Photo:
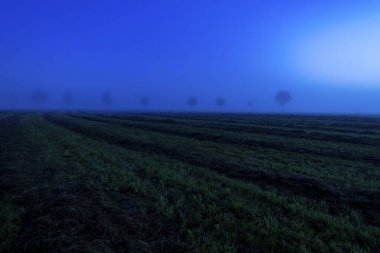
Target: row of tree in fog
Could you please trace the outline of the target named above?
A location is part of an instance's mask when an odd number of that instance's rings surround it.
[[[31,98],[34,103],[39,105],[43,105],[49,103],[49,96],[47,92],[42,90],[34,90],[31,94]],[[291,97],[289,92],[285,90],[282,90],[277,92],[274,98],[276,102],[280,105],[282,110],[283,110],[284,105],[291,101]],[[69,91],[67,91],[63,94],[62,101],[65,105],[70,106],[76,102],[74,95]],[[105,91],[101,97],[101,102],[106,105],[110,105],[114,102],[110,91]],[[197,106],[199,103],[198,97],[192,96],[187,99],[186,103],[188,106],[193,108]],[[224,107],[228,101],[223,97],[219,97],[215,99],[215,104],[220,107]],[[140,98],[140,104],[145,107],[151,103],[151,98],[148,96],[144,96]],[[17,100],[14,95],[10,97],[9,101],[13,103]],[[247,105],[252,108],[253,102],[250,98]]]

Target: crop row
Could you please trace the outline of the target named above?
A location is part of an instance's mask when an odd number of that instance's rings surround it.
[[[131,131],[114,127],[111,128],[105,124],[99,123],[87,122],[70,118],[49,116],[45,117],[50,121],[58,124],[76,132],[92,138],[138,151],[161,155],[197,166],[203,166],[230,177],[269,186],[275,187],[279,190],[307,197],[312,199],[316,199],[328,201],[337,206],[341,206],[348,205],[355,209],[363,211],[368,222],[377,223],[375,214],[380,210],[379,194],[377,191],[373,192],[357,191],[344,191],[329,184],[324,180],[312,177],[304,176],[301,172],[297,175],[293,173],[290,174],[285,171],[278,171],[253,167],[248,164],[244,164],[237,159],[227,155],[234,151],[230,148],[223,152],[223,146],[220,150],[212,151],[216,147],[212,146],[208,143],[202,145],[202,143],[192,144],[191,148],[169,136],[163,137],[158,136],[154,137],[147,132]]]
[[[132,115],[127,116],[123,115],[103,115],[107,117],[122,119],[125,118],[137,121],[153,122],[160,123],[168,123],[182,126],[182,125],[199,127],[236,132],[254,133],[266,135],[286,137],[297,138],[302,138],[312,140],[323,141],[335,143],[358,144],[380,146],[380,138],[378,132],[371,132],[372,135],[363,135],[343,133],[336,133],[328,131],[315,131],[304,127],[295,129],[276,126],[272,126],[268,123],[261,125],[249,123],[247,124],[227,123],[221,120],[220,121],[206,120],[196,120],[189,118],[185,120],[173,118],[164,118],[148,115],[148,117]]]
[[[14,230],[12,248],[13,252],[48,251],[129,252],[169,251],[178,252],[225,252],[288,251],[322,252],[343,251],[374,252],[380,247],[378,239],[380,235],[379,226],[355,206],[347,192],[340,192],[324,182],[307,177],[298,177],[264,171],[261,177],[242,180],[239,174],[235,179],[225,173],[220,173],[224,166],[243,165],[233,154],[245,151],[231,146],[195,140],[110,124],[77,119],[60,114],[46,114],[47,123],[39,114],[27,114],[14,117],[0,122],[0,148],[7,152],[2,161],[7,162],[7,170],[1,170],[0,188],[12,194],[10,202],[0,206],[0,214],[19,214],[21,219],[8,217],[7,229],[12,228],[12,223],[22,228]],[[357,190],[353,195],[359,200],[356,204],[363,205],[363,200],[370,201],[367,191],[360,195]],[[279,185],[271,184],[271,179],[278,180]],[[378,211],[371,206],[367,206],[369,211]],[[376,204],[376,197],[367,204]],[[171,154],[177,146],[179,152]],[[300,188],[310,192],[297,192]],[[243,168],[229,167],[238,170]]]
[[[171,113],[169,114],[161,113],[137,114],[115,113],[100,113],[103,115],[121,117],[125,116],[129,117],[140,116],[158,120],[181,121],[187,121],[208,122],[228,124],[255,125],[269,127],[277,127],[293,129],[302,129],[316,130],[324,132],[332,132],[353,133],[367,135],[380,133],[380,117],[368,117],[330,116],[326,115],[322,116],[310,115],[275,115],[271,114],[267,115],[263,114],[256,114],[252,115],[248,114],[216,114],[198,113],[187,114],[179,113],[175,114]]]
[[[158,123],[156,121],[150,122],[146,120],[141,121],[127,118],[117,119],[105,117],[98,117],[95,115],[82,115],[74,114],[73,117],[107,123],[113,123],[128,127],[151,131],[164,133],[192,138],[202,140],[230,144],[234,144],[244,146],[250,149],[255,148],[266,148],[289,152],[295,152],[298,154],[310,154],[316,156],[330,157],[332,159],[342,159],[368,162],[376,164],[380,163],[380,151],[376,148],[371,146],[355,145],[351,144],[345,145],[338,143],[334,143],[319,141],[305,139],[266,135],[253,133],[238,132],[234,132],[217,129],[211,129],[201,126],[195,126],[190,124],[178,126],[162,122]]]
[[[326,213],[326,206],[320,206],[296,197],[286,197],[286,193],[278,193],[260,189],[255,186],[240,180],[235,182],[194,165],[162,157],[161,153],[148,153],[146,149],[136,150],[136,143],[112,143],[109,138],[99,138],[99,132],[95,135],[87,126],[82,133],[79,125],[58,124],[72,130],[77,133],[91,137],[92,141],[87,144],[83,142],[84,147],[94,147],[100,153],[90,154],[94,157],[101,156],[101,152],[107,152],[107,160],[111,159],[115,166],[123,168],[123,164],[118,164],[119,159],[113,157],[118,156],[134,165],[136,172],[140,179],[128,180],[129,184],[134,181],[132,188],[138,192],[143,191],[157,201],[158,209],[173,219],[174,224],[180,224],[187,233],[186,240],[190,240],[197,250],[214,252],[223,251],[229,252],[242,251],[251,252],[254,244],[257,250],[273,250],[281,247],[285,250],[295,250],[293,243],[306,250],[336,250],[340,248],[356,248],[352,245],[348,246],[344,244],[352,242],[369,251],[378,246],[373,238],[377,235],[377,228],[357,224],[351,228],[351,216],[340,216],[348,211],[343,209],[337,217]],[[112,182],[118,178],[124,179],[114,172],[106,175],[114,179],[106,182]],[[48,116],[49,120],[55,121],[62,120],[62,116]],[[112,145],[101,148],[99,143],[107,142]],[[116,146],[122,146],[124,151],[119,151]],[[360,234],[351,230],[360,228]],[[292,240],[292,245],[287,244],[287,240]],[[148,185],[142,187],[144,181]],[[346,236],[354,236],[351,240]]]

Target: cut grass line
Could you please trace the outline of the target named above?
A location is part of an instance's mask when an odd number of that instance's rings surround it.
[[[192,138],[200,140],[217,142],[221,143],[238,145],[250,148],[260,147],[283,151],[316,155],[328,156],[334,158],[338,158],[346,160],[351,160],[355,159],[376,164],[380,164],[380,150],[379,152],[379,156],[368,155],[365,153],[351,152],[340,150],[335,150],[328,147],[322,147],[317,150],[314,150],[310,147],[302,147],[284,143],[285,142],[264,141],[248,137],[244,138],[238,134],[243,132],[236,133],[228,132],[210,131],[199,126],[192,129],[187,125],[182,128],[173,128],[165,126],[152,124],[150,126],[148,122],[141,124],[134,122],[111,120],[103,119],[92,116],[71,115],[72,117],[105,123],[116,124],[127,127],[145,130]]]
[[[48,115],[44,117],[49,121],[81,134],[100,141],[104,141],[110,144],[118,145],[130,149],[155,154],[163,155],[170,158],[198,166],[203,166],[233,178],[244,180],[251,182],[270,185],[276,188],[280,191],[284,191],[313,199],[317,199],[326,201],[337,207],[343,208],[347,205],[356,210],[360,210],[365,217],[367,222],[377,224],[379,223],[377,214],[380,214],[380,192],[374,192],[357,191],[353,192],[343,192],[314,178],[299,176],[287,176],[272,172],[249,168],[245,168],[238,164],[225,161],[221,163],[220,161],[208,158],[207,154],[203,155],[200,153],[193,153],[188,150],[183,150],[179,147],[176,149],[167,148],[155,143],[145,143],[136,141],[129,139],[119,139],[114,136],[70,122]]]
[[[251,122],[229,121],[221,117],[219,120],[212,117],[201,120],[192,117],[176,118],[175,116],[167,117],[153,114],[141,115],[130,114],[124,115],[114,115],[102,114],[98,116],[119,119],[128,119],[138,121],[147,122],[164,123],[176,125],[190,125],[206,127],[212,129],[219,129],[229,131],[238,131],[255,133],[259,133],[277,136],[284,136],[297,137],[306,139],[315,138],[319,140],[330,141],[337,141],[342,142],[373,145],[377,146],[380,145],[377,140],[379,140],[380,130],[379,123],[372,122],[373,126],[372,128],[379,131],[370,132],[366,131],[362,131],[363,136],[355,136],[347,135],[348,130],[340,134],[333,131],[319,131],[317,126],[311,126],[302,124],[298,125],[292,124],[293,127],[289,127],[285,124],[281,125],[273,124],[273,122],[276,122],[280,116],[272,116],[272,119],[267,121],[262,122],[258,120],[258,122],[255,121]],[[87,115],[95,115],[90,113],[84,113]],[[360,126],[355,126],[356,128],[360,128]],[[304,132],[306,128],[308,131]],[[329,117],[327,117],[326,122]]]

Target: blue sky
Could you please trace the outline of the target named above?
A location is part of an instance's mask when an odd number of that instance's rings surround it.
[[[109,90],[114,98],[112,109],[137,109],[140,96],[152,96],[152,109],[171,110],[186,110],[185,99],[193,95],[199,97],[199,110],[215,110],[215,98],[221,96],[227,99],[226,110],[237,111],[253,110],[260,111],[275,111],[279,109],[273,99],[277,90],[288,89],[294,99],[287,106],[288,112],[339,112],[352,113],[358,111],[373,113],[380,113],[380,45],[380,12],[380,1],[276,1],[272,0],[232,1],[36,1],[2,1],[0,10],[0,105],[6,105],[9,94],[17,94],[19,107],[32,106],[29,96],[33,89],[45,89],[50,95],[50,107],[61,107],[60,98],[65,90],[71,90],[77,98],[77,108],[101,108],[100,97],[105,90]],[[247,108],[248,99],[253,99],[254,108]]]

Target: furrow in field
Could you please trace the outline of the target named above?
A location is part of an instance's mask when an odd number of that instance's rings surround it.
[[[343,191],[319,180],[315,178],[282,174],[277,172],[264,171],[254,168],[247,167],[227,158],[222,160],[217,157],[192,150],[179,146],[173,147],[167,146],[161,143],[152,142],[144,139],[143,135],[138,139],[128,138],[118,134],[110,133],[99,126],[90,127],[81,125],[82,123],[69,118],[58,117],[46,114],[45,119],[73,131],[97,140],[104,141],[110,144],[122,146],[128,149],[161,155],[191,164],[208,168],[230,177],[275,187],[280,191],[284,191],[289,193],[303,196],[314,199],[318,199],[326,201],[335,207],[347,205],[363,213],[369,223],[378,223],[377,215],[380,211],[380,193],[376,191],[372,192],[360,191]]]
[[[17,114],[18,113],[7,112],[3,112],[1,113],[0,114],[0,120],[7,119],[5,118],[11,117]]]
[[[182,125],[200,127],[212,129],[236,132],[252,133],[276,136],[300,138],[311,140],[352,144],[360,144],[376,146],[380,146],[380,142],[379,133],[374,132],[373,136],[364,135],[364,136],[330,132],[316,131],[311,131],[307,127],[295,129],[279,127],[274,127],[269,125],[245,124],[227,123],[224,121],[216,122],[212,120],[195,120],[191,118],[184,120],[173,118],[162,118],[155,116],[148,115],[144,117],[142,116],[131,115],[127,116],[113,115],[102,115],[106,117],[121,119],[129,119],[137,121],[163,123],[168,123],[178,125]]]
[[[243,141],[251,139],[252,134],[246,135],[206,129],[204,133],[213,135],[218,134],[217,141],[207,140],[201,140],[184,136],[180,134],[161,133],[154,130],[150,130],[114,124],[110,129],[117,128],[123,129],[127,133],[134,132],[138,135],[150,136],[150,138],[160,144],[164,139],[165,145],[173,146],[173,144],[187,148],[192,150],[201,148],[201,153],[213,154],[219,157],[227,158],[245,166],[284,173],[291,172],[283,168],[289,168],[298,174],[307,175],[312,177],[323,178],[323,180],[332,180],[331,183],[349,185],[354,187],[359,179],[366,182],[358,188],[366,187],[373,189],[378,189],[379,175],[376,163],[370,163],[362,161],[357,158],[364,154],[367,156],[377,157],[375,147],[367,150],[360,146],[356,145],[345,146],[339,145],[329,146],[319,144],[315,141],[301,142],[286,138],[275,138],[267,139],[260,135],[253,139],[256,140],[270,142],[270,144],[280,144],[298,149],[312,149],[310,153],[293,152],[285,150],[281,150],[270,148],[263,148],[258,145],[247,148],[241,145],[235,145],[230,141],[226,142],[220,141],[227,136],[233,137],[240,136]],[[197,136],[201,128],[183,126],[180,128],[174,128],[175,131],[189,131]],[[340,159],[340,154],[349,152],[351,159]],[[161,124],[158,126],[152,123],[145,122],[144,125],[156,128],[160,128]],[[327,151],[333,155],[329,156],[323,155]],[[168,128],[173,131],[172,125]],[[239,161],[234,158],[241,157]],[[210,151],[210,145],[213,147]],[[372,184],[374,188],[370,187]]]
[[[212,130],[199,126],[183,125],[180,127],[171,126],[170,124],[161,123],[157,123],[146,121],[143,122],[126,119],[114,119],[92,116],[79,115],[71,114],[72,117],[106,123],[112,123],[124,126],[129,127],[174,135],[192,138],[200,140],[217,142],[229,144],[234,144],[250,148],[260,147],[273,149],[281,151],[293,152],[310,154],[320,156],[327,156],[333,159],[338,158],[348,160],[355,160],[379,164],[380,162],[380,155],[376,148],[369,146],[360,147],[360,153],[356,147],[350,149],[346,147],[353,145],[348,145],[342,149],[340,145],[336,147],[325,143],[318,144],[314,141],[300,139],[301,141],[293,138],[285,137],[286,139],[278,137],[276,138],[265,136],[257,136],[246,134],[239,132],[232,132],[216,129]]]
[[[163,222],[152,209],[147,216],[143,216],[139,208],[141,197],[130,193],[127,188],[124,192],[110,192],[101,187],[101,183],[98,175],[91,177],[93,157],[78,155],[85,150],[71,138],[51,128],[35,114],[30,117],[11,116],[0,122],[0,197],[7,195],[12,205],[18,208],[20,216],[17,225],[19,229],[15,229],[16,224],[9,230],[16,233],[10,238],[5,238],[11,242],[4,247],[5,252],[54,252],[58,250],[64,252],[129,252],[132,248],[137,252],[151,251],[154,244],[157,248],[168,242],[174,251],[181,251],[180,247],[175,250],[178,245],[179,234],[171,234],[174,239],[158,232],[150,232],[164,228],[153,225],[148,229],[144,226],[152,221]],[[155,242],[150,244],[139,244],[137,240]],[[77,155],[68,157],[66,151]],[[99,166],[103,166],[108,163],[102,160]],[[0,251],[3,252],[2,243],[0,239]],[[169,228],[174,230],[174,225]],[[4,234],[0,234],[2,240]]]
[[[121,128],[128,132],[132,131],[139,135],[152,136],[148,138],[157,139],[158,143],[162,142],[160,138],[164,140],[172,140],[178,142],[177,146],[183,146],[192,150],[197,149],[201,146],[206,147],[213,145],[212,150],[203,150],[201,153],[215,154],[229,158],[238,157],[244,159],[236,162],[250,167],[276,171],[280,173],[284,173],[283,167],[291,162],[293,168],[303,168],[301,174],[316,177],[320,177],[322,172],[324,178],[337,179],[341,183],[352,185],[358,178],[358,176],[352,177],[353,173],[357,175],[362,175],[366,180],[366,186],[373,185],[368,183],[372,181],[380,178],[376,165],[367,162],[361,161],[358,157],[363,154],[367,156],[378,157],[372,154],[377,152],[374,148],[366,150],[361,147],[354,146],[349,149],[340,145],[334,146],[328,146],[319,144],[315,141],[305,142],[294,141],[294,139],[273,138],[269,139],[262,136],[255,136],[253,140],[261,142],[265,141],[272,145],[281,145],[297,150],[295,151],[284,150],[256,145],[248,147],[234,144],[228,137],[237,138],[245,143],[248,140],[252,139],[252,134],[248,135],[205,129],[200,135],[212,135],[212,138],[199,139],[193,137],[199,137],[202,128],[183,126],[180,128],[173,128],[170,124],[169,129],[170,132],[162,133],[156,130],[162,128],[162,124],[156,125],[153,123],[132,122],[133,126],[123,125],[117,123],[125,123],[125,119],[121,121],[108,119],[110,121],[115,122],[112,128]],[[338,158],[340,155],[348,152],[350,155],[345,159]],[[183,131],[187,134],[191,134],[190,138],[181,134]],[[306,148],[309,152],[298,152]],[[330,152],[331,156],[326,156],[326,151]],[[180,131],[176,134],[172,134],[172,131]],[[164,145],[174,144],[170,141]],[[142,126],[136,126],[136,124],[145,124]],[[350,175],[351,179],[344,176],[345,175]],[[100,123],[111,124],[107,121]],[[84,119],[76,118],[80,120],[90,121]],[[376,189],[379,184],[375,183]],[[101,116],[100,120],[105,120]],[[149,127],[144,130],[144,126]]]
[[[170,216],[179,220],[174,224],[182,224],[191,235],[197,234],[195,238],[210,238],[214,240],[200,241],[201,245],[207,245],[208,241],[213,243],[213,249],[219,243],[234,242],[233,251],[248,252],[254,244],[256,249],[264,250],[280,248],[289,249],[286,244],[279,248],[279,242],[284,242],[289,238],[294,238],[289,231],[298,230],[301,223],[304,228],[302,235],[315,241],[322,232],[317,232],[317,236],[310,236],[309,230],[319,230],[318,225],[321,220],[326,221],[325,217],[332,221],[323,226],[323,234],[328,234],[328,240],[345,241],[336,233],[329,233],[335,231],[352,231],[348,218],[325,214],[327,209],[310,201],[290,195],[283,201],[285,194],[259,190],[259,188],[239,180],[228,179],[201,167],[191,166],[173,159],[165,158],[159,153],[150,155],[143,152],[135,152],[127,148],[119,148],[120,145],[107,145],[103,138],[83,141],[89,139],[84,136],[57,126],[65,137],[72,140],[74,136],[82,136],[80,142],[84,150],[93,148],[100,151],[96,154],[90,156],[98,162],[98,157],[112,163],[119,171],[124,171],[124,166],[118,163],[122,161],[135,164],[131,169],[139,167],[139,175],[146,181],[150,181],[149,194],[158,197],[160,203],[167,199]],[[271,232],[269,237],[261,237],[267,234],[268,229],[260,226],[262,222],[272,224],[268,227]],[[105,167],[103,176],[112,177],[115,171],[109,172]],[[365,225],[361,231],[373,228]],[[370,247],[375,248],[377,244],[371,242]],[[349,235],[358,233],[344,232]],[[372,238],[375,236],[371,235],[364,238]],[[272,246],[266,243],[272,241]],[[116,180],[117,174],[112,181]],[[139,186],[143,180],[138,182]],[[175,210],[173,215],[171,209]],[[276,225],[272,226],[274,220]],[[360,228],[355,228],[356,232]]]
[[[277,127],[293,129],[313,129],[331,132],[336,132],[345,131],[356,133],[369,134],[373,130],[375,134],[379,134],[380,129],[379,125],[380,123],[380,119],[375,117],[368,117],[364,123],[357,119],[344,116],[344,120],[340,120],[335,116],[325,116],[321,117],[302,115],[301,116],[295,115],[280,115],[257,115],[253,116],[239,115],[235,115],[230,119],[226,119],[222,116],[220,117],[216,117],[212,115],[200,118],[189,116],[183,117],[184,120],[196,120],[207,122],[236,124],[249,125],[256,125],[268,127]],[[174,115],[168,115],[167,118],[175,119]]]
[[[221,115],[215,116],[215,114],[163,114],[159,113],[151,114],[128,114],[102,113],[103,116],[124,117],[148,118],[159,121],[186,122],[191,121],[201,123],[219,123],[237,125],[254,125],[268,127],[279,127],[291,130],[294,129],[302,130],[307,129],[311,129],[320,130],[324,132],[332,132],[353,133],[367,135],[373,134],[376,135],[380,134],[380,118],[372,117],[362,117],[362,119],[366,119],[365,123],[362,123],[359,117],[355,118],[344,116],[342,121],[336,116],[329,116],[327,115],[322,117],[302,115],[262,115],[260,114],[251,116],[247,114],[229,115]]]
[[[3,169],[0,173],[4,172],[4,169],[12,160],[11,156],[15,154],[11,151],[13,150],[20,139],[18,137],[17,139],[18,135],[19,121],[20,115],[6,115],[8,116],[1,117],[0,120],[0,141],[1,139],[0,146],[0,165]]]
[[[27,157],[24,152],[26,148],[24,142],[20,124],[20,119],[21,115],[13,114],[0,119],[0,222],[0,252],[7,252],[12,243],[16,239],[21,228],[22,208],[15,200],[15,194],[20,193],[14,188],[19,189],[23,187],[26,180],[28,180],[26,177],[14,169],[16,163],[20,163]]]
[[[295,195],[285,187],[279,186],[277,192],[264,181],[258,181],[259,187],[241,180],[230,179],[203,167],[193,166],[186,162],[182,162],[153,149],[145,153],[145,149],[139,147],[135,153],[123,140],[145,143],[149,150],[151,135],[141,135],[128,139],[116,125],[93,123],[56,114],[49,116],[71,125],[66,129],[63,125],[46,122],[37,114],[24,117],[14,117],[0,122],[0,151],[0,161],[6,161],[6,167],[0,166],[0,197],[6,191],[10,193],[15,204],[21,205],[24,225],[11,249],[4,252],[51,252],[155,252],[164,250],[172,252],[206,252],[213,248],[215,252],[249,252],[253,248],[259,252],[283,250],[290,253],[298,250],[330,252],[339,249],[351,249],[362,252],[375,252],[379,247],[378,239],[380,234],[377,221],[370,221],[364,212],[365,220],[349,208],[345,210],[347,203],[343,203],[346,192],[338,193],[337,204],[328,198],[326,203],[318,196],[313,201],[303,198],[304,194]],[[181,146],[166,146],[155,138],[153,141],[169,149],[179,147],[179,151],[184,151]],[[193,159],[205,159],[207,151],[200,156]],[[72,131],[70,127],[77,127],[80,131]],[[8,177],[7,185],[1,182]],[[165,138],[174,139],[170,136],[161,135]],[[136,208],[143,203],[145,208]],[[4,210],[0,204],[0,214]],[[361,200],[355,204],[363,205]],[[80,132],[86,132],[90,138]],[[329,212],[329,207],[336,212]]]

